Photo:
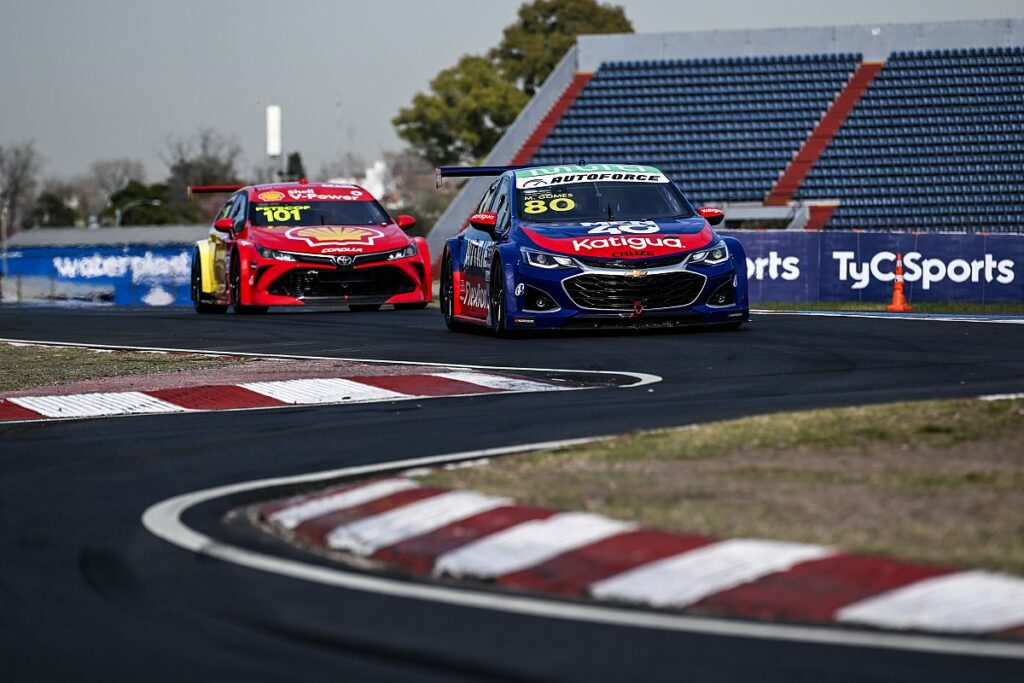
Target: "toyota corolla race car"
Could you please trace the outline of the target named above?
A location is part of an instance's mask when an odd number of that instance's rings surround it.
[[[445,177],[499,176],[489,188],[464,232],[447,241],[441,260],[440,306],[450,330],[469,324],[487,327],[501,334],[517,330],[552,328],[666,327],[699,324],[738,327],[749,318],[745,254],[738,240],[717,235],[712,226],[721,222],[725,214],[711,207],[694,208],[668,178],[656,168],[630,164],[594,164],[538,167],[438,168],[438,183]]]
[[[416,225],[412,216],[400,215],[395,221],[367,190],[355,185],[308,183],[304,181],[251,186],[207,186],[190,188],[190,193],[233,193],[217,215],[207,239],[197,242],[192,252],[191,297],[198,313],[223,313],[230,304],[236,313],[265,313],[269,306],[345,304],[352,310],[374,310],[391,303],[397,308],[424,308],[431,299],[431,259],[424,239],[408,237],[403,231]]]

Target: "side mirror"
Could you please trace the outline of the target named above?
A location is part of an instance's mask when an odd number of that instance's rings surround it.
[[[493,234],[495,230],[497,222],[497,214],[490,212],[483,212],[472,215],[469,220],[470,224],[474,228],[488,233]]]
[[[400,228],[404,230],[408,230],[412,228],[416,225],[416,221],[414,217],[410,215],[403,214],[398,216],[397,217],[397,224]]]
[[[214,229],[221,232],[230,233],[235,227],[234,221],[230,218],[220,218],[215,221],[213,225]]]
[[[698,213],[712,226],[715,226],[719,224],[724,220],[725,216],[724,212],[716,208],[708,206],[703,206],[698,209]]]

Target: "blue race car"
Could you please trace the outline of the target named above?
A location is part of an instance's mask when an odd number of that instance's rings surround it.
[[[697,324],[737,328],[749,319],[745,252],[736,238],[719,236],[712,228],[723,220],[724,213],[711,207],[694,208],[671,181],[655,167],[626,164],[593,164],[546,167],[450,167],[438,169],[438,183],[445,177],[498,176],[481,200],[466,230],[447,241],[441,260],[440,301],[448,329],[480,325],[503,335],[519,330],[562,328],[582,329],[672,327]]]

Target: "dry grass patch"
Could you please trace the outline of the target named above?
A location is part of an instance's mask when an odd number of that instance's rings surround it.
[[[640,433],[582,447],[504,458],[484,467],[438,471],[425,477],[431,484],[474,489],[513,496],[523,503],[566,509],[581,509],[677,531],[728,537],[759,537],[837,545],[850,550],[882,554],[918,561],[987,568],[1024,574],[1024,400],[1000,401],[959,400],[907,403],[762,416],[687,428]]]
[[[244,358],[216,357],[193,354],[179,354],[124,351],[105,352],[85,348],[40,346],[16,346],[0,343],[0,392],[23,390],[38,387],[68,384],[77,381],[155,373],[167,373],[227,366],[247,362]]]

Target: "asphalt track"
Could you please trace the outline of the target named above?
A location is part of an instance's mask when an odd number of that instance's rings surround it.
[[[798,408],[1024,391],[1024,325],[762,315],[740,332],[700,332],[585,334],[505,340],[446,332],[437,311],[363,313],[298,311],[258,317],[198,316],[186,310],[0,308],[0,338],[513,366],[635,371],[661,375],[663,382],[637,389],[612,389],[218,414],[168,415],[0,426],[0,655],[4,680],[201,680],[492,681],[775,680],[796,681],[1021,680],[1024,661],[682,633],[549,619],[376,595],[277,576],[186,552],[149,534],[139,518],[152,503],[190,491],[251,480],[527,442],[582,437]],[[302,556],[240,526],[222,524],[223,508],[194,509],[187,522],[243,546],[292,557]]]

